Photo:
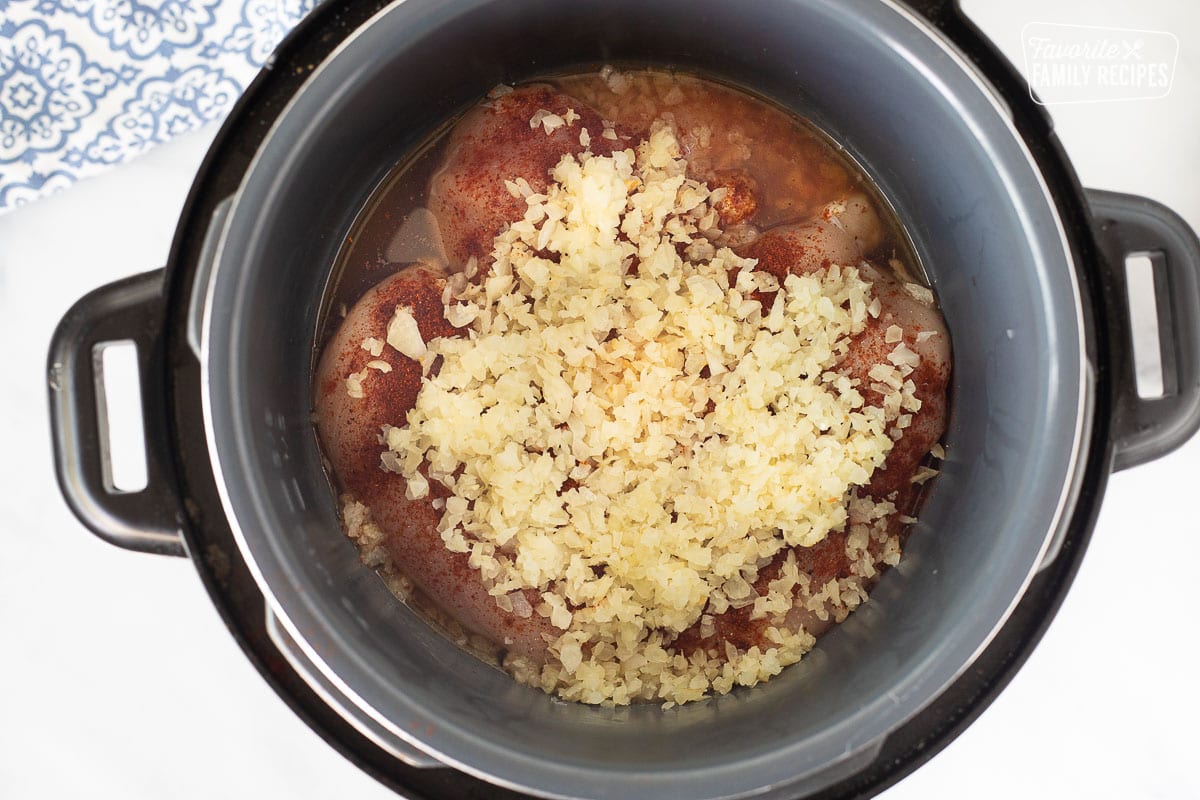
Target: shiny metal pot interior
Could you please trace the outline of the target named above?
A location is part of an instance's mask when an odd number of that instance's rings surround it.
[[[551,2],[547,0],[406,0],[387,6],[347,36],[265,120],[272,122],[227,202],[214,202],[203,172],[196,185],[211,217],[184,212],[167,303],[167,341],[146,339],[147,406],[172,398],[171,410],[147,415],[174,443],[161,460],[184,476],[156,488],[157,511],[116,509],[68,457],[87,395],[52,393],[65,494],[92,527],[132,547],[173,550],[174,523],[201,528],[221,516],[269,608],[266,630],[316,696],[360,735],[398,760],[423,768],[448,765],[489,783],[543,796],[688,798],[810,795],[865,770],[906,726],[962,676],[996,636],[1041,569],[1055,566],[1073,530],[1087,532],[1116,443],[1130,462],[1151,457],[1184,439],[1196,426],[1195,314],[1176,314],[1178,401],[1155,410],[1133,398],[1124,348],[1113,346],[1090,283],[1097,280],[1091,230],[1078,228],[1077,199],[1057,196],[1004,100],[973,64],[926,19],[894,3],[768,0],[750,5],[701,0]],[[690,68],[744,86],[817,122],[868,170],[905,223],[937,291],[955,348],[947,458],[900,566],[886,575],[867,603],[805,659],[766,685],[665,712],[656,706],[609,709],[559,702],[520,685],[458,649],[392,597],[342,534],[310,421],[313,337],[334,254],[366,196],[408,149],[496,84],[609,61]],[[1158,208],[1135,230],[1176,237],[1166,260],[1187,298],[1195,295],[1196,241]],[[75,364],[83,347],[128,325],[128,319],[85,335],[63,322],[50,361]],[[209,468],[220,506],[179,509],[195,461]],[[1072,570],[1068,567],[1035,615],[1048,618]],[[110,305],[147,308],[162,299],[109,295]],[[242,106],[228,125],[256,125],[254,107]],[[74,389],[84,366],[64,377]],[[1108,196],[1114,215],[1128,204]],[[234,161],[220,139],[214,151]]]
[[[885,4],[863,4],[855,15],[840,4],[784,3],[747,12],[730,4],[685,5],[693,25],[672,27],[685,8],[670,4],[408,3],[384,10],[314,73],[264,143],[234,202],[213,270],[200,344],[207,364],[206,428],[235,533],[283,625],[327,679],[340,684],[349,708],[424,753],[501,784],[562,796],[725,797],[813,778],[872,755],[870,749],[952,680],[997,628],[1043,557],[1068,501],[1088,409],[1081,306],[1064,237],[1049,195],[1000,106],[973,74],[916,20]],[[613,710],[560,703],[517,684],[457,649],[391,598],[341,533],[309,423],[310,375],[305,370],[328,266],[353,215],[389,166],[450,114],[497,83],[596,59],[678,63],[743,84],[818,120],[867,167],[906,222],[943,304],[955,349],[954,397],[945,468],[929,497],[903,563],[878,586],[871,603],[827,638],[811,658],[763,687],[668,712],[649,706]],[[445,55],[466,44],[473,57],[449,64]],[[921,68],[941,59],[937,82]]]

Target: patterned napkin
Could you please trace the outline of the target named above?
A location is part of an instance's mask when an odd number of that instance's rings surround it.
[[[135,156],[177,135],[223,117],[284,35],[304,16],[316,0],[0,0],[0,214]]]

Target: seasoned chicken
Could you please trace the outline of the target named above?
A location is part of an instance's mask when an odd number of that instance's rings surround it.
[[[398,306],[411,308],[423,339],[461,335],[444,320],[441,297],[446,277],[426,265],[415,265],[399,271],[367,292],[349,311],[333,339],[327,345],[318,366],[316,399],[317,429],[333,472],[344,491],[366,506],[385,536],[384,545],[396,568],[461,625],[516,653],[538,660],[545,656],[544,634],[556,633],[548,620],[535,614],[525,619],[501,610],[487,593],[465,555],[446,550],[436,527],[442,513],[433,507],[433,500],[447,496],[446,490],[434,481],[429,495],[419,500],[407,499],[405,478],[382,467],[380,457],[386,447],[379,441],[383,426],[401,424],[415,403],[422,375],[420,363],[385,345],[377,357],[361,346],[367,339],[386,340],[388,324]],[[347,378],[363,373],[361,398],[352,397],[347,385]],[[382,361],[391,371],[378,370]]]
[[[576,154],[588,149],[602,156],[629,145],[614,129],[606,138],[605,127],[599,115],[586,104],[541,84],[524,86],[484,102],[464,116],[452,131],[443,166],[435,173],[430,184],[429,207],[439,223],[451,265],[459,270],[474,256],[483,272],[488,268],[494,237],[507,225],[523,216],[526,206],[523,196],[514,196],[504,182],[524,179],[533,193],[545,192],[550,171],[565,154]],[[540,112],[556,115],[562,123],[547,133],[545,123],[530,124]]]
[[[888,330],[894,326],[901,330],[901,341],[920,356],[920,363],[910,377],[922,406],[891,450],[883,466],[873,472],[870,484],[857,494],[872,502],[890,502],[897,511],[885,522],[890,535],[897,535],[905,526],[899,515],[913,512],[921,488],[911,480],[946,429],[946,398],[950,368],[950,344],[943,320],[934,305],[903,286],[894,276],[861,260],[880,243],[880,223],[868,201],[858,194],[827,206],[818,217],[806,223],[779,226],[763,233],[755,242],[740,249],[740,254],[758,259],[757,268],[783,280],[787,275],[815,272],[833,264],[858,267],[873,284],[873,293],[880,301],[880,312],[855,339],[838,369],[858,381],[867,404],[879,405],[882,396],[871,388],[870,368],[887,360],[899,341],[888,341]],[[714,617],[712,635],[704,637],[698,625],[680,635],[676,645],[687,653],[699,647],[721,651],[726,640],[741,648],[766,645],[767,619],[751,619],[751,609],[733,609]],[[852,575],[846,531],[835,532],[813,547],[794,547],[791,554],[812,588]],[[835,622],[833,614],[817,612],[799,605],[787,616],[788,626],[819,635]],[[754,587],[761,595],[778,576],[789,551],[783,552],[761,570]],[[872,538],[868,547],[876,558],[884,541]],[[759,293],[758,300],[768,307],[774,295]]]
[[[395,567],[460,624],[536,664],[547,660],[547,645],[562,633],[544,616],[502,610],[488,594],[467,556],[447,550],[437,529],[441,512],[435,504],[449,493],[435,480],[423,499],[409,499],[405,479],[381,464],[383,427],[404,424],[420,389],[422,365],[387,345],[380,347],[397,307],[409,308],[424,340],[463,334],[445,320],[442,296],[449,272],[463,269],[473,257],[486,274],[495,235],[525,214],[526,202],[506,181],[536,194],[546,191],[550,171],[564,155],[590,151],[601,156],[636,144],[649,122],[636,112],[617,116],[603,93],[581,93],[580,100],[547,85],[530,85],[493,97],[466,115],[451,133],[443,163],[430,180],[428,206],[444,240],[449,266],[420,264],[403,269],[370,289],[350,310],[320,359],[316,387],[317,427],[333,472],[344,491],[366,506],[383,534],[384,546]],[[837,369],[857,381],[866,403],[879,406],[883,397],[872,388],[871,368],[884,363],[901,342],[921,358],[911,376],[921,408],[912,413],[886,460],[857,495],[866,505],[851,505],[851,525],[811,547],[785,550],[761,568],[754,586],[761,596],[792,559],[805,582],[805,593],[852,574],[851,552],[869,553],[874,564],[895,541],[920,496],[913,477],[944,430],[950,358],[948,335],[941,317],[925,294],[865,260],[881,247],[885,231],[867,196],[848,190],[844,172],[806,172],[799,155],[813,147],[807,140],[752,152],[757,136],[769,140],[770,120],[728,114],[730,99],[721,93],[697,94],[687,84],[672,104],[671,117],[698,178],[726,190],[715,204],[723,228],[744,238],[736,251],[779,279],[839,265],[858,267],[873,284],[880,311],[854,340]],[[721,658],[728,644],[741,649],[768,646],[768,621],[747,606],[719,613],[679,635],[674,647],[686,654],[701,648]],[[817,636],[835,621],[826,608],[798,600],[786,623]],[[879,534],[855,549],[849,540],[872,504],[895,506],[887,518],[874,523]],[[838,201],[814,207],[815,195],[838,186]],[[795,164],[785,175],[761,175],[762,165]],[[816,214],[804,222],[775,223],[784,218],[794,220],[800,211]],[[537,592],[525,590],[529,607],[538,606]],[[768,307],[773,295],[760,292],[755,296]]]

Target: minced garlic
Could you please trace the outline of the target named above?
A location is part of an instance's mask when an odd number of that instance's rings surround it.
[[[382,354],[385,343],[380,339],[373,337],[367,337],[360,343],[360,347],[375,358],[379,358]]]
[[[418,360],[426,354],[427,348],[419,330],[418,325],[412,313],[412,309],[404,306],[397,306],[393,317],[387,327],[386,341],[389,345],[407,357]]]
[[[906,378],[917,355],[900,341],[890,361],[871,370],[872,387],[884,397],[883,408],[865,404],[857,382],[833,370],[880,306],[856,268],[849,264],[779,282],[727,248],[717,248],[713,197],[705,185],[689,179],[672,129],[659,125],[636,150],[562,157],[545,192],[536,195],[521,178],[506,183],[511,193],[526,200],[525,216],[495,238],[491,273],[457,291],[446,317],[470,336],[422,342],[408,311],[400,307],[388,328],[387,342],[410,357],[441,356],[441,370],[425,379],[405,426],[385,427],[384,465],[408,479],[410,497],[424,497],[434,481],[450,490],[438,529],[448,549],[465,553],[501,609],[526,612],[523,589],[540,591],[541,602],[529,608],[562,630],[546,666],[512,665],[518,678],[565,697],[593,703],[656,699],[675,704],[767,679],[811,649],[813,636],[781,627],[799,577],[793,559],[763,598],[754,594],[759,567],[790,546],[809,546],[846,525],[853,493],[887,457],[901,411],[919,405]],[[677,634],[696,624],[712,630],[712,615],[747,606],[770,620],[768,648],[683,655],[670,647]],[[806,600],[817,610],[838,603],[852,608],[862,587],[832,583]],[[769,308],[751,298],[758,291],[777,292]]]
[[[568,127],[580,119],[580,115],[571,107],[561,116],[544,109],[538,109],[532,116],[529,122],[530,128],[535,129],[540,125],[547,135],[564,126]]]
[[[345,381],[345,384],[348,396],[354,399],[363,399],[365,395],[362,384],[362,380],[366,377],[366,370],[365,370],[348,375]]]

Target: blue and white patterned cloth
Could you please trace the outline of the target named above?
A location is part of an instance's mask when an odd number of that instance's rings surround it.
[[[304,16],[316,0],[0,0],[0,214],[135,156],[176,135],[223,117],[284,35]]]

